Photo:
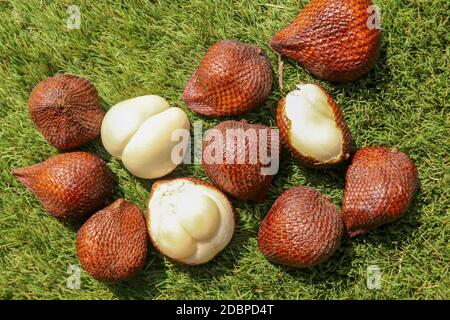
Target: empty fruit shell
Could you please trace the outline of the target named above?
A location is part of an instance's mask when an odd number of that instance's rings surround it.
[[[225,195],[212,185],[195,178],[179,178],[154,182],[147,207],[147,226],[150,238],[154,246],[160,253],[177,262],[192,265],[202,264],[208,262],[224,249],[231,239],[234,232],[235,224],[234,209]]]
[[[273,79],[273,73],[271,65],[261,48],[254,45],[246,44],[233,40],[224,40],[213,45],[207,52],[200,66],[190,79],[184,91],[182,98],[189,109],[199,114],[207,116],[227,116],[243,114],[250,111],[265,101],[270,93]]]
[[[181,163],[188,146],[190,125],[188,117],[182,109],[175,107],[170,107],[168,103],[164,98],[153,95],[148,95],[127,100],[115,105],[106,114],[101,127],[101,136],[103,145],[108,152],[122,161],[127,170],[138,177],[148,179],[158,178],[170,173]]]
[[[65,150],[78,147],[94,139],[99,135],[102,120],[104,116],[96,89],[92,83],[85,79],[74,75],[62,74],[44,80],[37,84],[30,96],[28,104],[29,112],[33,121],[48,142],[57,148]]]
[[[325,261],[336,251],[340,244],[344,229],[340,213],[334,205],[323,195],[309,187],[295,187],[286,191],[278,198],[261,224],[258,235],[258,242],[261,252],[271,261],[289,266],[301,268],[314,266]]]
[[[147,247],[148,237],[144,218],[140,209],[135,205],[126,201],[125,199],[118,199],[114,203],[95,214],[84,223],[77,234],[76,246],[77,252],[82,268],[93,277],[99,281],[112,282],[128,279],[141,270],[145,263],[147,252]]]
[[[282,142],[292,154],[306,166],[318,168],[324,168],[339,164],[350,157],[351,140],[351,135],[340,108],[331,96],[321,86],[313,84],[303,84],[297,86],[297,90],[290,92],[286,97],[281,99],[278,106],[276,120],[280,133]]]
[[[399,150],[381,146],[362,148],[356,152],[346,174],[346,184],[342,212],[347,232],[350,236],[354,236],[365,233],[381,225],[397,220],[405,213],[411,204],[418,185],[418,176],[416,166],[409,156]]]

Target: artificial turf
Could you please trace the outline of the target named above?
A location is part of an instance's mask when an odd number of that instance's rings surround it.
[[[450,2],[446,0],[397,0],[375,1],[381,9],[383,35],[381,55],[375,68],[366,77],[348,84],[335,84],[319,81],[294,62],[284,59],[284,91],[275,82],[268,102],[241,118],[275,127],[274,114],[278,100],[299,82],[321,82],[340,104],[357,146],[384,145],[398,148],[409,154],[419,167],[420,189],[411,208],[402,219],[351,240],[347,239],[329,261],[312,269],[295,270],[270,263],[258,252],[256,237],[259,224],[277,197],[290,186],[305,185],[312,186],[329,197],[334,204],[341,208],[345,179],[345,166],[329,170],[314,170],[303,167],[287,153],[283,152],[279,173],[272,184],[267,200],[261,204],[233,200],[237,210],[237,229],[229,246],[213,261],[203,266],[185,267],[169,262],[151,249],[144,269],[136,278],[119,284],[109,285],[98,282],[82,271],[80,290],[67,289],[68,266],[78,264],[74,243],[77,226],[63,225],[46,213],[35,197],[11,176],[11,169],[40,162],[59,152],[45,141],[32,122],[27,111],[27,99],[33,87],[41,80],[58,73],[73,73],[90,79],[96,86],[105,110],[124,99],[147,94],[158,94],[187,112],[191,121],[202,120],[205,130],[222,120],[204,118],[187,110],[180,96],[189,78],[200,62],[208,47],[216,41],[231,38],[261,46],[277,71],[277,56],[268,46],[269,37],[293,19],[307,0],[239,1],[224,0],[206,1],[71,1],[0,1],[0,112],[0,298],[5,299],[190,299],[243,298],[272,299],[450,299],[449,168],[450,44],[449,23]],[[110,157],[99,139],[80,149],[98,153],[117,176],[116,197],[122,196],[144,208],[153,181],[137,179],[125,170],[121,162]],[[170,177],[192,176],[207,179],[201,165],[180,165]],[[376,264],[381,270],[381,289],[369,290],[366,285],[367,267]],[[81,8],[81,29],[67,30],[68,6],[76,4]]]

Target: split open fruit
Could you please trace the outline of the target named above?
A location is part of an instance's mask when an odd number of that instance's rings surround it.
[[[170,107],[168,103],[164,98],[153,95],[148,95],[127,100],[113,106],[106,114],[101,127],[101,136],[104,147],[110,154],[122,160],[125,167],[133,174],[141,178],[150,179],[161,177],[173,171],[182,160],[187,149],[189,141],[188,135],[190,126],[189,120],[184,111],[176,107]]]
[[[234,209],[225,195],[215,187],[201,180],[193,178],[179,178],[154,182],[147,207],[147,226],[150,238],[154,246],[160,253],[177,262],[192,265],[202,264],[208,262],[224,249],[231,239],[234,232],[235,222]]]
[[[349,158],[350,154],[351,140],[351,135],[340,108],[331,96],[321,86],[313,84],[302,84],[280,101],[277,110],[276,121],[279,128],[282,142],[289,149],[293,155],[305,165],[312,167],[324,168],[336,165]]]

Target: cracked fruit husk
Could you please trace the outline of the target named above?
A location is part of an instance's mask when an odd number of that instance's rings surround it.
[[[350,157],[351,142],[352,140],[350,132],[340,108],[332,97],[320,85],[312,84],[302,84],[297,86],[297,89],[289,93],[286,97],[281,99],[278,105],[276,117],[277,125],[280,131],[281,140],[286,148],[303,164],[310,167],[319,168],[325,168],[337,165],[341,163]]]

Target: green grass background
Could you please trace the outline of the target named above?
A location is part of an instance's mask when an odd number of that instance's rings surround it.
[[[362,79],[342,86],[321,82],[332,94],[341,106],[357,146],[384,145],[400,148],[411,156],[418,166],[421,186],[412,207],[402,219],[353,240],[345,239],[341,247],[328,262],[312,269],[294,270],[270,263],[257,251],[256,235],[260,222],[281,192],[292,186],[309,185],[324,193],[340,208],[343,196],[345,168],[322,171],[306,169],[286,153],[282,153],[281,170],[272,184],[267,201],[259,205],[249,202],[233,201],[238,213],[237,229],[232,241],[219,257],[204,266],[186,267],[169,262],[151,250],[144,270],[135,279],[115,285],[101,284],[82,271],[80,291],[66,288],[67,269],[70,264],[78,264],[75,248],[76,228],[63,225],[48,215],[34,197],[10,175],[11,169],[40,162],[58,153],[37,131],[27,112],[27,101],[30,91],[40,80],[58,73],[67,72],[87,77],[96,85],[105,110],[124,99],[147,94],[158,94],[184,109],[192,120],[202,120],[206,129],[221,121],[200,117],[186,109],[180,97],[188,79],[200,62],[208,47],[218,40],[232,38],[262,46],[277,71],[277,56],[268,46],[268,40],[274,33],[293,19],[307,0],[241,1],[222,0],[208,1],[72,1],[0,1],[0,171],[0,298],[7,299],[179,299],[253,298],[258,299],[450,299],[449,196],[449,84],[450,74],[449,21],[450,3],[446,0],[398,0],[374,1],[381,7],[383,35],[381,56],[374,70]],[[152,182],[135,178],[116,160],[110,158],[98,139],[81,149],[98,153],[106,162],[118,178],[117,197],[124,196],[144,209]],[[277,101],[300,81],[318,81],[295,63],[285,59],[284,78],[285,92],[275,82],[268,102],[243,118],[275,127],[274,114]],[[365,283],[369,264],[381,267],[382,281],[380,290],[368,290]],[[81,30],[67,30],[67,6],[77,4],[81,10]],[[207,179],[200,165],[183,165],[169,176],[194,176]]]

